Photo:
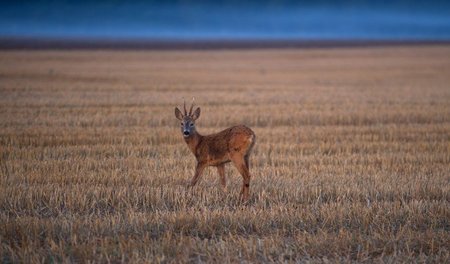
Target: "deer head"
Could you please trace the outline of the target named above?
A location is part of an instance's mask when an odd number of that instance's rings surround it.
[[[187,138],[196,133],[195,124],[195,120],[199,118],[200,114],[200,109],[198,106],[197,109],[193,112],[192,113],[194,106],[194,97],[189,111],[188,113],[186,107],[185,101],[183,105],[184,107],[184,114],[180,111],[178,107],[175,108],[175,115],[177,119],[181,121],[181,131],[184,137]]]

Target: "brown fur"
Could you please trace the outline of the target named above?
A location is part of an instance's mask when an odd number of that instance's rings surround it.
[[[195,174],[191,181],[190,186],[195,186],[201,176],[204,169],[208,166],[213,166],[217,167],[218,172],[223,189],[226,189],[225,168],[225,164],[229,162],[233,163],[243,178],[243,184],[241,192],[241,199],[246,202],[249,197],[249,187],[251,175],[249,171],[249,156],[255,143],[255,134],[251,129],[243,125],[233,126],[215,134],[208,135],[204,136],[199,134],[192,125],[190,134],[184,138],[189,148],[196,158],[197,162]],[[183,127],[183,124],[193,124],[200,114],[200,107],[192,114],[187,114],[186,109],[184,117],[178,109],[175,110],[175,114],[182,122],[182,129],[188,129],[188,126]]]

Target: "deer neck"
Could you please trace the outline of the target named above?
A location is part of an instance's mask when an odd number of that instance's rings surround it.
[[[189,148],[194,155],[196,155],[196,151],[201,141],[202,137],[201,135],[196,132],[190,136],[186,138],[185,137],[185,142],[186,142]]]

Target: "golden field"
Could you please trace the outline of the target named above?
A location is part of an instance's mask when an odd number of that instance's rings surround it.
[[[366,262],[450,262],[450,45],[358,48],[178,51],[0,51],[0,248],[1,262],[134,262],[168,263],[175,262]],[[243,179],[232,165],[227,165],[228,192],[222,192],[215,168],[207,169],[198,185],[192,189],[186,187],[194,172],[195,160],[183,140],[173,109],[193,96],[203,111],[196,125],[201,134],[217,132],[231,125],[244,124],[255,130],[257,138],[251,161],[251,199],[243,206],[237,199]]]

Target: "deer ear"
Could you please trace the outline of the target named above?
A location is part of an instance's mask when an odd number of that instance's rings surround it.
[[[192,116],[193,120],[195,120],[199,118],[201,110],[200,111],[200,107],[198,107],[194,112]]]
[[[184,119],[183,118],[183,116],[181,112],[178,108],[177,106],[175,109],[175,117],[180,120]]]

